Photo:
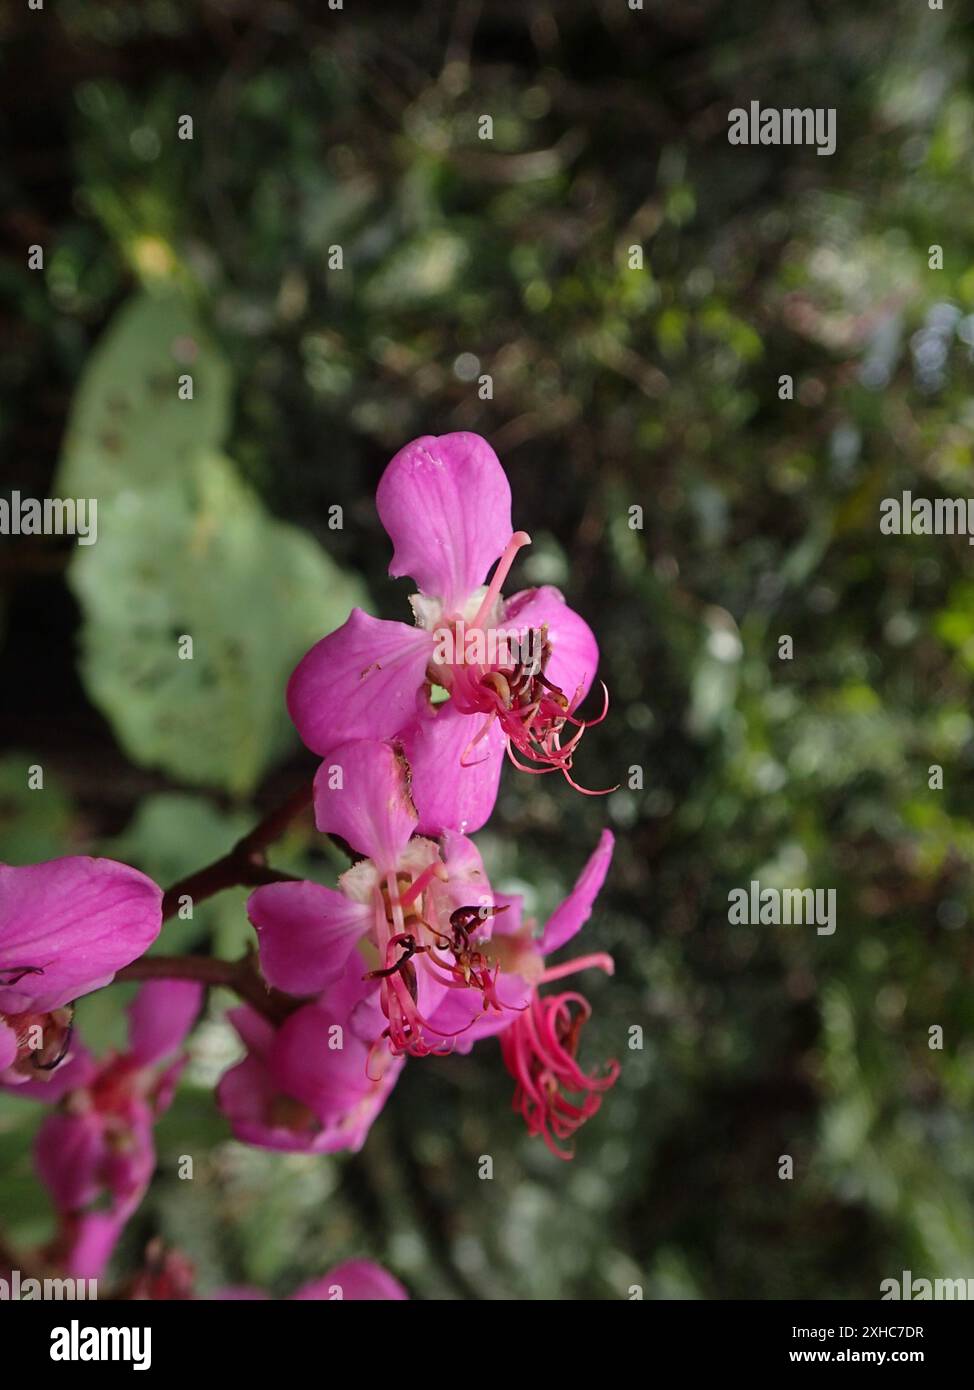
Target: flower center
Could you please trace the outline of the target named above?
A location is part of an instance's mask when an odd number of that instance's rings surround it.
[[[101,1066],[97,1075],[88,1087],[94,1108],[105,1117],[121,1117],[127,1122],[132,1101],[143,1086],[143,1069],[132,1058],[123,1055],[114,1058]]]
[[[321,1129],[321,1125],[316,1115],[307,1105],[283,1093],[278,1093],[270,1099],[267,1108],[267,1122],[274,1127],[287,1129],[296,1134],[318,1133]]]
[[[52,1011],[42,1012],[30,1011],[17,1014],[0,1014],[0,1020],[14,1033],[17,1044],[17,1054],[11,1068],[19,1074],[34,1079],[43,1080],[60,1065],[69,1051],[73,1028],[73,1006],[67,1005]]]
[[[538,774],[559,769],[573,787],[586,794],[604,794],[581,787],[571,775],[574,754],[585,730],[602,722],[608,713],[608,694],[603,683],[604,701],[602,712],[592,720],[580,720],[574,716],[583,689],[579,686],[571,699],[545,674],[553,652],[546,625],[519,634],[513,646],[508,637],[506,657],[484,665],[469,663],[451,669],[448,686],[456,708],[465,714],[486,714],[487,721],[465,751],[464,759],[496,718],[506,735],[508,754],[518,769]],[[562,742],[567,725],[573,732]]]
[[[573,787],[586,794],[603,794],[615,788],[594,791],[581,787],[571,775],[574,752],[586,728],[602,722],[608,713],[608,694],[603,683],[604,703],[602,712],[595,720],[578,720],[574,715],[583,689],[579,685],[571,699],[545,673],[553,652],[546,624],[532,630],[503,627],[501,620],[504,610],[501,589],[519,550],[531,542],[526,532],[516,531],[502,554],[471,621],[464,615],[434,612],[425,605],[417,611],[417,618],[434,633],[434,650],[425,674],[430,688],[446,690],[460,713],[485,715],[487,719],[465,750],[461,760],[466,767],[468,755],[497,718],[505,734],[508,754],[518,769],[539,774],[559,769]],[[566,724],[574,730],[563,744]]]
[[[463,906],[452,911],[447,919],[428,890],[434,881],[446,879],[446,866],[438,859],[414,879],[407,873],[390,874],[377,890],[375,938],[381,964],[364,977],[380,981],[380,1004],[388,1025],[382,1036],[388,1038],[395,1055],[423,1056],[451,1051],[457,1034],[436,1029],[420,1008],[420,971],[424,971],[433,985],[448,989],[479,990],[484,1010],[504,1008],[496,993],[497,965],[492,966],[481,946],[481,939],[488,932],[487,921],[507,908],[490,905]]]

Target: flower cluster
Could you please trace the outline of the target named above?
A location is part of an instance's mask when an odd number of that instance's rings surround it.
[[[552,961],[588,921],[613,857],[613,836],[605,830],[571,892],[537,933],[517,897],[494,891],[471,837],[492,815],[504,758],[533,775],[557,772],[581,792],[572,764],[586,728],[606,717],[607,693],[594,720],[578,712],[594,681],[599,651],[590,628],[550,585],[503,596],[503,585],[528,536],[512,528],[510,487],[493,450],[475,434],[416,439],[389,463],[376,493],[379,515],[394,545],[390,574],[413,577],[412,625],[375,619],[358,610],[303,657],[287,687],[288,710],[305,743],[322,759],[312,788],[316,828],[346,847],[353,862],[332,887],[262,871],[247,906],[256,933],[259,973],[230,1017],[245,1051],[217,1085],[217,1101],[238,1140],[274,1149],[320,1152],[360,1148],[408,1060],[461,1052],[493,1036],[514,1082],[514,1108],[555,1155],[570,1159],[572,1135],[595,1112],[620,1071],[616,1061],[589,1072],[578,1061],[579,1036],[591,1010],[583,994],[549,988],[584,969],[614,970],[603,951]],[[107,860],[67,859],[24,868],[0,868],[0,1083],[24,1097],[56,1102],[37,1135],[36,1163],[58,1213],[59,1231],[48,1255],[78,1278],[101,1274],[125,1223],[142,1199],[155,1169],[153,1123],[169,1103],[185,1060],[181,1047],[202,1006],[202,982],[214,982],[213,963],[183,959],[176,978],[161,979],[158,959],[132,1004],[126,1050],[96,1060],[72,1031],[72,1002],[143,955],[161,930],[162,890],[137,871]],[[393,1278],[364,1261],[344,1266],[353,1297],[405,1297]],[[178,1255],[145,1273],[143,1297],[192,1297]],[[336,1271],[294,1297],[320,1298]],[[236,1290],[225,1297],[260,1297],[259,1290]]]
[[[588,918],[611,861],[613,841],[607,830],[574,887],[536,939],[522,915],[520,898],[492,893],[477,847],[466,836],[448,830],[436,841],[414,833],[419,817],[408,796],[408,764],[390,743],[361,740],[341,746],[334,755],[343,773],[341,791],[319,773],[315,794],[318,827],[341,835],[363,857],[340,877],[338,891],[306,882],[285,882],[258,888],[248,901],[265,978],[277,989],[307,998],[276,1028],[251,1010],[239,1010],[234,1019],[249,1054],[220,1084],[219,1099],[239,1137],[274,1148],[324,1150],[359,1147],[408,1057],[468,1050],[480,1039],[499,1035],[505,1061],[517,1084],[515,1105],[556,1154],[570,1156],[556,1141],[567,1138],[598,1106],[600,1093],[616,1079],[615,1063],[602,1078],[586,1075],[575,1061],[579,1030],[589,1008],[580,994],[545,995],[540,987],[590,966],[612,973],[612,958],[598,953],[550,967],[545,957],[568,943]],[[566,1101],[565,1090],[585,1097],[579,1106]]]
[[[572,891],[536,940],[517,899],[494,894],[469,831],[482,827],[493,810],[505,750],[517,767],[536,772],[559,771],[575,786],[571,762],[587,723],[576,712],[593,681],[598,655],[595,636],[554,587],[526,590],[504,600],[502,586],[527,534],[512,530],[510,488],[500,463],[483,438],[461,433],[415,441],[396,454],[379,483],[376,506],[395,547],[389,573],[414,579],[414,625],[376,620],[359,611],[305,655],[288,685],[288,708],[306,743],[323,758],[313,786],[317,829],[340,838],[359,858],[332,889],[306,882],[260,886],[248,901],[264,976],[273,987],[304,1001],[277,1027],[243,1009],[234,1018],[248,1054],[220,1085],[219,1100],[239,1137],[277,1148],[323,1150],[360,1146],[408,1058],[468,1050],[480,1039],[496,1035],[516,1085],[514,1106],[556,1155],[571,1157],[563,1143],[596,1109],[619,1069],[613,1062],[601,1076],[585,1073],[575,1056],[589,1005],[579,993],[544,994],[540,987],[586,967],[613,968],[605,953],[550,967],[544,957],[568,943],[588,917],[611,861],[612,836],[606,831]]]

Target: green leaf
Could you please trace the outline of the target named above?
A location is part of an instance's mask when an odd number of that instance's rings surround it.
[[[120,493],[191,475],[201,450],[219,448],[229,426],[231,379],[225,362],[202,331],[189,300],[174,290],[137,295],[120,310],[91,356],[72,406],[56,488],[58,495],[97,498],[100,507]],[[182,375],[192,376],[193,399],[179,399],[178,384]]]
[[[185,479],[120,494],[100,509],[98,544],[77,549],[68,578],[84,612],[81,670],[90,697],[110,721],[127,754],[139,765],[160,768],[180,781],[245,794],[294,737],[284,704],[285,679],[310,644],[345,620],[350,607],[365,600],[360,586],[341,572],[305,533],[270,518],[224,457],[210,453],[197,459]],[[180,657],[186,638],[192,639],[192,658]]]
[[[49,1198],[36,1177],[33,1164],[33,1146],[36,1133],[48,1110],[38,1103],[19,1098],[14,1088],[10,1093],[0,1095],[0,1171],[3,1175],[3,1236],[11,1238],[15,1245],[26,1247],[51,1235],[51,1210]]]

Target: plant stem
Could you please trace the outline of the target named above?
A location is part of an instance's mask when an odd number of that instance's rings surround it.
[[[163,902],[163,921],[176,915],[182,898],[189,897],[194,904],[230,887],[241,886],[255,886],[292,879],[293,876],[272,869],[266,864],[265,853],[267,846],[280,837],[289,824],[311,804],[313,788],[308,784],[299,788],[283,803],[265,817],[225,855],[204,868],[180,880],[166,891]]]
[[[197,981],[208,988],[221,987],[231,989],[242,999],[275,1024],[280,1023],[303,1002],[270,988],[260,974],[253,955],[249,954],[235,962],[197,955],[145,956],[116,973],[115,982],[173,979]]]
[[[175,916],[185,898],[195,904],[227,889],[239,886],[254,887],[282,881],[294,881],[296,876],[273,869],[266,864],[265,849],[282,835],[290,823],[312,803],[313,785],[307,784],[299,788],[279,806],[270,812],[224,856],[173,884],[163,895],[163,921]],[[228,987],[269,1020],[279,1024],[300,1002],[268,986],[261,975],[252,952],[234,962],[201,955],[167,956],[145,956],[116,973],[115,981],[173,979],[194,980],[208,987]],[[353,862],[360,857],[339,836],[328,836]]]

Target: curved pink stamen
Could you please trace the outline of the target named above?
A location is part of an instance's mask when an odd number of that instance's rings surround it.
[[[398,901],[401,908],[408,907],[424,890],[435,877],[445,882],[447,876],[445,867],[440,860],[436,860],[425,869],[412,883],[408,888],[398,895]]]
[[[582,995],[570,992],[556,997],[533,994],[530,1007],[500,1037],[503,1058],[516,1083],[513,1105],[522,1115],[532,1136],[540,1135],[551,1152],[563,1160],[573,1157],[572,1149],[562,1149],[556,1141],[570,1139],[574,1132],[601,1107],[602,1093],[614,1085],[621,1070],[617,1061],[611,1061],[602,1077],[583,1072],[574,1058],[581,1028],[591,1015],[590,1007]],[[572,1104],[564,1092],[582,1095],[581,1104]]]
[[[540,978],[540,983],[549,983],[590,968],[600,969],[610,976],[614,974],[614,960],[607,953],[594,953],[545,970]]]
[[[530,537],[525,531],[517,531],[513,535],[498,562],[488,588],[469,628],[479,628],[490,611],[499,594],[519,549],[532,543]]]

